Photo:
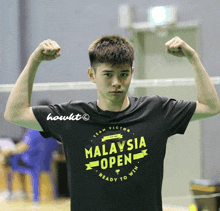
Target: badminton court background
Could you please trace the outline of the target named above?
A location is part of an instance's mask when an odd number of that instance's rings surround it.
[[[49,1],[17,0],[0,1],[0,15],[1,21],[0,44],[0,84],[14,84],[25,65],[30,55],[40,43],[46,39],[55,40],[61,47],[62,56],[54,61],[42,63],[37,73],[35,82],[39,83],[54,82],[89,81],[86,71],[89,66],[88,47],[92,41],[105,34],[117,34],[133,38],[131,34],[118,26],[118,9],[120,4],[129,3],[135,7],[138,22],[147,21],[147,9],[153,6],[168,5],[177,6],[178,22],[198,21],[198,31],[182,33],[178,36],[186,37],[187,41],[196,48],[204,65],[210,76],[220,76],[220,44],[219,40],[220,28],[220,6],[217,0],[202,1],[196,0],[192,1],[188,0],[164,0],[150,1],[140,0],[132,1],[112,0],[111,2],[106,0],[90,0],[61,1],[57,0]],[[220,176],[220,164],[219,160],[220,142],[220,125],[219,116],[189,124],[186,136],[171,137],[169,141],[165,163],[165,172],[163,190],[163,197],[178,196],[190,195],[188,180],[201,178],[218,180]],[[145,50],[142,59],[147,58],[142,70],[139,61],[135,62],[136,73],[134,77],[138,79],[157,78],[164,78],[172,76],[177,71],[183,71],[186,66],[186,75],[177,74],[178,77],[193,77],[193,72],[184,60],[172,59],[161,53],[161,46],[165,44],[166,38],[150,37],[144,33],[138,35],[140,39],[152,39],[156,46],[150,45],[150,52]],[[60,103],[73,99],[85,101],[96,100],[96,91],[92,90],[80,91],[56,91],[34,92],[32,96],[32,105],[36,105],[40,99],[50,99],[52,103]],[[24,129],[6,122],[3,117],[4,111],[9,92],[0,94],[0,136],[8,136],[18,139],[22,137]],[[170,88],[165,93],[160,88],[156,89],[152,88],[143,93],[149,94],[153,93],[164,94],[168,93],[172,97],[187,99],[187,95],[182,94],[180,89]],[[188,88],[189,100],[196,100],[195,88]],[[187,206],[188,200],[179,200],[171,202],[176,205]],[[170,68],[163,73],[162,68],[164,64],[169,64]],[[216,85],[217,91],[220,96],[220,86]],[[145,41],[147,47],[151,43]]]

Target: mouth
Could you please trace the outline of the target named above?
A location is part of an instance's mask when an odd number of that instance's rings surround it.
[[[112,94],[110,95],[116,95],[114,96],[120,95],[124,92],[121,91],[113,91],[108,93]]]

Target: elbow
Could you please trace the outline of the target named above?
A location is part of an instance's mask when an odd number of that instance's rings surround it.
[[[4,118],[6,121],[10,121],[11,117],[10,118],[11,114],[10,109],[6,106],[4,114]]]
[[[14,123],[16,119],[16,115],[10,114],[9,112],[5,111],[4,114],[4,119],[9,122]]]
[[[4,119],[9,122],[13,123],[13,118],[10,117],[6,114],[4,114]]]
[[[6,121],[10,121],[10,119],[8,114],[5,110],[4,114],[4,118]]]

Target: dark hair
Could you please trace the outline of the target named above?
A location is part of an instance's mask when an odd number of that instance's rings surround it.
[[[95,68],[98,63],[107,63],[113,65],[111,66],[123,65],[128,64],[132,66],[134,58],[134,51],[132,43],[130,42],[124,37],[119,36],[115,35],[112,35],[108,36],[106,35],[94,41],[93,42],[89,47],[89,55],[91,67]]]

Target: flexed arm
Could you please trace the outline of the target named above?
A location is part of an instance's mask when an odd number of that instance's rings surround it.
[[[213,116],[219,113],[220,113],[220,103],[218,95],[214,86],[208,74],[202,64],[200,60],[198,55],[195,50],[191,48],[188,44],[178,37],[175,37],[166,43],[165,45],[169,54],[180,57],[185,57],[188,59],[192,66],[195,72],[195,79],[197,90],[197,99],[198,99],[195,113],[191,121],[209,117]]]
[[[14,87],[9,96],[4,115],[5,119],[15,124],[34,129],[41,131],[43,131],[36,119],[30,106],[32,90],[35,76],[39,66],[42,61],[47,61],[55,59],[60,56],[60,46],[55,42],[50,40],[46,40],[41,43],[31,55],[28,60],[27,64],[16,82]]]

